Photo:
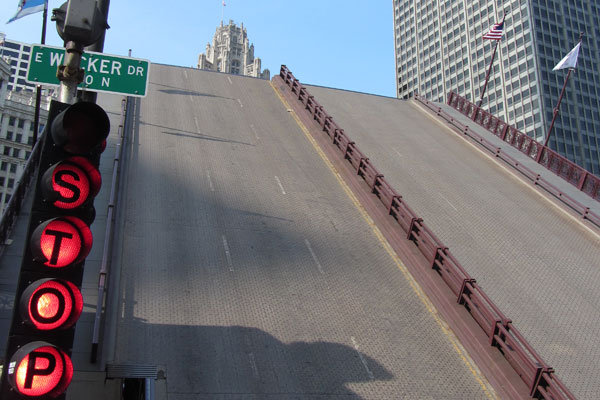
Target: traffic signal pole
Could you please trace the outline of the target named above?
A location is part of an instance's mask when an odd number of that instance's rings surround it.
[[[56,74],[60,81],[59,101],[51,101],[40,157],[40,169],[36,180],[25,247],[21,264],[0,384],[0,400],[49,399],[64,400],[75,370],[71,360],[76,324],[84,307],[81,291],[85,260],[94,244],[90,227],[96,215],[93,203],[102,183],[99,163],[110,129],[110,121],[105,111],[93,102],[76,102],[78,85],[83,81],[84,72],[80,65],[84,47],[98,41],[106,28],[106,18],[98,8],[96,0],[69,0],[58,9],[53,10],[53,20],[57,22],[57,30],[65,42],[66,55]]]
[[[108,7],[108,0],[103,0],[70,0],[53,11],[52,21],[56,21],[58,33],[65,42],[66,53],[64,64],[60,66],[56,76],[61,82],[59,92],[59,101],[72,105],[77,99],[77,87],[83,81],[84,73],[80,66],[84,47],[92,45],[100,41],[102,48],[104,34],[108,26],[106,22]]]
[[[100,38],[94,43],[86,48],[86,50],[96,52],[102,53],[104,48],[105,37],[106,29],[104,29]],[[105,17],[106,28],[108,28],[107,20],[110,3],[110,0],[98,0],[98,6],[100,11]],[[90,91],[83,91],[80,97],[83,101],[96,102],[97,98],[97,93]]]
[[[74,41],[70,41],[65,44],[66,50],[65,64],[61,65],[57,75],[60,81],[59,97],[59,101],[64,103],[71,104],[75,102],[77,95],[77,86],[83,81],[84,73],[83,69],[80,68],[81,58],[83,51],[83,45]]]

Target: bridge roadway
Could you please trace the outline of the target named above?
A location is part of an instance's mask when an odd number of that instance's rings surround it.
[[[494,392],[440,321],[413,289],[347,194],[278,98],[268,81],[163,65],[152,65],[148,97],[138,101],[125,161],[116,262],[112,269],[121,270],[113,363],[156,365],[165,372],[168,400],[209,399],[301,399],[334,398],[387,399],[494,398]]]
[[[600,326],[600,269],[598,263],[600,252],[600,237],[586,228],[575,218],[540,194],[529,184],[524,183],[493,157],[487,155],[427,114],[417,103],[319,87],[306,87],[309,91],[385,177],[388,181],[450,250],[470,274],[523,334],[547,363],[555,368],[559,377],[579,399],[596,399],[600,390],[600,382],[596,372],[600,366],[600,348],[597,343]],[[491,134],[471,123],[470,128],[485,136]],[[595,203],[590,197],[586,202]]]

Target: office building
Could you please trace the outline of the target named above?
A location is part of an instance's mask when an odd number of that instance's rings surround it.
[[[238,28],[231,19],[228,25],[224,26],[222,20],[219,27],[217,27],[212,43],[207,44],[205,53],[200,54],[198,60],[198,68],[202,69],[247,76],[257,77],[263,79],[270,79],[270,71],[267,69],[261,72],[261,59],[254,57],[254,45],[249,42],[246,29],[242,24]]]
[[[581,32],[587,33],[583,40],[577,68],[571,77],[549,143],[550,147],[595,174],[600,174],[600,71],[600,49],[597,45],[597,39],[600,35],[600,4],[593,0],[569,1],[551,1],[515,0],[502,3],[491,0],[432,0],[427,2],[412,0],[393,0],[396,64],[396,85],[398,98],[409,98],[416,92],[433,101],[446,101],[449,92],[454,91],[476,104],[479,99],[493,50],[494,41],[481,39],[493,24],[499,22],[506,11],[503,37],[499,45],[488,87],[483,100],[482,107],[542,143],[545,138],[568,70],[552,71],[553,67],[577,44]]]
[[[4,212],[6,206],[21,175],[28,158],[31,153],[33,141],[35,105],[35,92],[27,90],[10,91],[11,67],[10,62],[12,58],[8,57],[4,58],[0,57],[0,214]],[[50,98],[42,97],[40,116],[40,132],[42,131],[47,120]]]
[[[31,53],[31,45],[7,39],[0,40],[0,58],[4,58],[9,57],[8,63],[10,64],[10,76],[8,82],[8,91],[20,91],[22,90],[35,91],[35,85],[27,82],[25,80]]]

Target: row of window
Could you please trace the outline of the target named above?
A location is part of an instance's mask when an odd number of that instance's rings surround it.
[[[12,173],[16,173],[17,171],[17,164],[15,163],[10,163],[6,161],[1,161],[0,164],[0,171],[9,171]]]
[[[30,46],[22,46],[20,44],[18,44],[10,42],[4,42],[3,46],[6,48],[15,50],[19,50],[23,47],[22,50],[25,52],[29,53],[31,49]],[[8,50],[3,50],[6,51]]]
[[[20,129],[24,129],[26,121],[29,121],[29,131],[33,133],[34,127],[33,121],[26,119],[19,118],[14,116],[9,116],[5,115],[2,120],[4,122],[4,118],[8,118],[8,126],[11,127],[16,127]],[[40,124],[40,131],[44,129],[44,124]],[[8,131],[7,134],[7,138],[8,140],[12,140],[12,136],[8,138]],[[21,142],[21,139],[17,139],[16,142]],[[17,137],[18,138],[23,135],[18,134]],[[9,133],[12,135],[12,132]]]
[[[6,182],[7,183],[6,187],[10,189],[12,189],[14,186],[15,180],[14,178],[10,178],[6,181],[5,177],[0,177],[0,187],[4,187]]]
[[[23,135],[19,133],[15,135],[13,131],[7,130],[5,138],[6,140],[13,141],[18,143],[22,143]],[[31,146],[32,144],[33,146],[33,136],[28,136],[27,139],[27,144]],[[44,127],[40,128],[43,129],[43,128]]]
[[[3,151],[3,155],[16,158],[20,158],[23,153],[25,155],[24,159],[28,159],[31,152],[29,151],[24,151],[24,150],[8,146],[5,145]]]

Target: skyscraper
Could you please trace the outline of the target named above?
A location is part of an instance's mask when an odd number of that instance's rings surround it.
[[[393,0],[394,14],[397,90],[398,98],[409,98],[416,92],[433,101],[445,101],[450,90],[456,92],[474,103],[478,102],[492,53],[493,41],[483,40],[483,36],[493,24],[500,21],[505,10],[504,36],[500,43],[487,90],[482,107],[542,143],[545,138],[568,70],[551,71],[553,67],[577,44],[581,32],[585,33],[577,67],[568,84],[549,143],[550,147],[595,174],[600,174],[600,72],[600,48],[596,39],[600,36],[600,5],[594,0],[546,0],[542,1],[522,0],[499,2],[492,0],[433,0],[429,1],[405,0]]]
[[[234,22],[230,20],[228,25],[224,26],[222,20],[213,38],[212,44],[207,44],[205,53],[200,54],[198,60],[198,68],[265,79],[270,79],[270,71],[267,69],[261,72],[261,59],[254,57],[254,45],[249,42],[246,29],[242,24],[238,28]]]

